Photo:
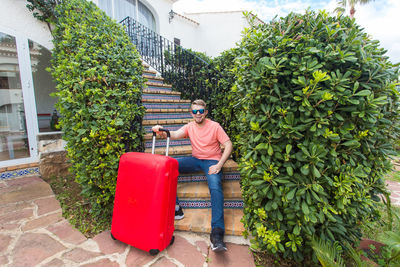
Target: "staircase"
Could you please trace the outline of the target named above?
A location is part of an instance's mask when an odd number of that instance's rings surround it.
[[[157,76],[155,71],[149,70],[149,66],[144,64],[145,68],[143,75],[147,80],[146,85],[148,86],[143,91],[142,102],[146,109],[146,113],[143,120],[143,125],[146,131],[145,140],[145,152],[151,153],[152,139],[151,127],[157,124],[161,125],[170,130],[176,130],[193,119],[189,113],[191,100],[182,100],[179,92],[173,92],[170,85],[164,84],[163,78]],[[179,230],[203,233],[211,233],[211,208],[209,192],[205,175],[201,173],[193,173],[178,176],[178,196],[185,215],[184,219],[175,221],[175,229]],[[226,235],[240,235],[244,229],[243,225],[240,221],[243,215],[243,204],[239,182],[240,176],[237,170],[237,165],[233,160],[229,159],[225,164],[223,168],[223,180],[225,229]],[[191,155],[191,147],[189,139],[180,139],[178,140],[170,140],[169,156],[176,158]],[[165,154],[166,139],[157,139],[155,146],[155,154]]]

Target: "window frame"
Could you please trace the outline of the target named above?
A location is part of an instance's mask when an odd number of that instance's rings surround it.
[[[39,161],[37,137],[39,132],[36,111],[35,97],[31,65],[28,37],[0,25],[0,32],[11,36],[15,38],[17,51],[23,99],[27,135],[29,146],[29,151],[30,157],[15,159],[0,161],[0,167],[4,167],[21,164],[27,164],[37,162]]]

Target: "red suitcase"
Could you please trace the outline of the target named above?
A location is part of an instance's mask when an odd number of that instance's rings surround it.
[[[163,130],[167,132],[167,145],[166,156],[154,154],[155,142],[156,135],[153,131],[153,137],[152,154],[147,153],[131,152],[123,154],[120,159],[114,204],[111,231],[112,238],[123,242],[132,246],[149,252],[152,256],[163,250],[169,245],[173,243],[174,221],[178,171],[178,164],[177,160],[168,156],[169,142],[170,134],[168,130]]]

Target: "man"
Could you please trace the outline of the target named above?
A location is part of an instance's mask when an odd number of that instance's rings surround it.
[[[199,171],[203,171],[206,175],[211,198],[211,208],[212,212],[211,227],[212,229],[210,237],[211,245],[213,251],[226,251],[227,249],[223,239],[225,230],[223,202],[224,202],[222,187],[222,168],[224,164],[229,157],[232,151],[232,143],[223,129],[218,123],[206,118],[208,111],[206,108],[206,103],[202,100],[194,100],[191,105],[191,114],[194,120],[175,131],[170,131],[171,139],[190,138],[192,149],[192,156],[188,157],[178,158],[179,168],[179,173],[186,173]],[[177,197],[177,202],[175,216],[176,219],[182,219],[184,216]],[[163,126],[157,125],[151,128],[157,133],[165,136],[165,133],[158,130]],[[224,150],[222,154],[219,144],[223,144]]]

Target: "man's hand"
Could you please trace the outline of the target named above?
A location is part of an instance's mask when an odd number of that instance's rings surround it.
[[[160,125],[156,125],[152,127],[152,131],[155,132],[156,132],[156,134],[160,136],[164,136],[166,135],[165,133],[160,131],[160,129],[164,128]]]
[[[223,167],[218,164],[217,164],[215,165],[210,166],[208,173],[209,174],[216,174],[220,172],[222,168]]]

